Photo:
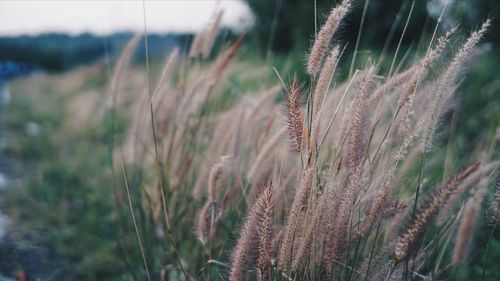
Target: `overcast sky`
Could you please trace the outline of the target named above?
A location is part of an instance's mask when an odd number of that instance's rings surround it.
[[[35,0],[0,0],[0,36],[32,35],[47,32],[61,32],[75,34],[90,32],[103,35],[119,31],[144,31],[143,0]],[[224,9],[223,25],[236,29],[243,29],[251,24],[253,19],[247,5],[240,0],[145,0],[146,22],[148,32],[193,32],[203,27],[210,19],[212,14],[219,8]]]

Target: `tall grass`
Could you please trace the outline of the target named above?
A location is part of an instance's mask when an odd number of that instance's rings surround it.
[[[160,261],[151,259],[144,264],[173,264],[169,270],[181,272],[184,279],[277,280],[410,280],[417,278],[439,278],[453,275],[453,269],[464,264],[482,200],[489,184],[488,179],[498,164],[484,145],[468,156],[469,160],[441,183],[428,176],[439,157],[434,149],[442,115],[453,96],[463,68],[489,26],[489,20],[470,35],[454,53],[449,46],[454,38],[455,28],[440,36],[433,36],[423,57],[400,69],[382,73],[378,65],[368,63],[364,69],[359,69],[346,81],[337,81],[335,71],[341,63],[341,47],[331,41],[350,7],[350,1],[345,1],[331,11],[312,46],[307,63],[308,81],[291,80],[261,93],[240,95],[224,107],[217,106],[225,95],[221,88],[232,71],[232,63],[242,43],[242,36],[210,60],[210,55],[221,14],[217,15],[212,26],[195,36],[188,58],[170,59],[166,67],[177,65],[159,80],[154,97],[141,99],[134,127],[126,144],[116,150],[116,161],[141,166],[143,175],[136,187],[148,194],[149,206],[162,206],[163,212],[143,210],[142,216],[151,218],[150,228],[168,233]],[[459,197],[476,185],[467,182],[469,178],[481,179],[478,189],[464,209],[457,210]],[[194,227],[200,243],[195,254],[185,253],[189,238],[183,235]],[[287,103],[273,102],[280,87]],[[151,104],[151,119],[145,118],[148,104]],[[435,216],[440,216],[439,225],[434,222]],[[143,237],[150,232],[144,229]]]
[[[473,254],[474,233],[484,199],[490,192],[490,179],[499,163],[490,157],[496,140],[486,140],[449,170],[440,174],[443,158],[440,152],[439,133],[443,130],[442,117],[450,105],[464,69],[489,25],[488,20],[464,41],[456,44],[455,29],[432,37],[422,57],[385,73],[378,64],[368,62],[363,69],[358,69],[345,81],[339,81],[337,72],[343,65],[344,47],[335,33],[352,7],[347,0],[332,9],[311,47],[305,69],[308,77],[276,80],[270,66],[259,67],[238,61],[244,37],[227,44],[216,41],[222,13],[216,13],[213,22],[195,37],[187,55],[176,49],[168,56],[151,94],[144,83],[132,93],[125,91],[127,64],[140,36],[132,38],[115,66],[103,103],[96,105],[96,114],[87,115],[88,120],[110,120],[109,165],[113,180],[106,202],[114,202],[111,213],[113,230],[127,273],[135,280],[234,280],[405,280],[453,278],[460,267],[465,267]],[[495,225],[498,220],[498,183],[489,218],[490,225]],[[124,136],[114,139],[120,115],[130,119]],[[260,79],[257,91],[244,92],[239,86],[252,79]]]

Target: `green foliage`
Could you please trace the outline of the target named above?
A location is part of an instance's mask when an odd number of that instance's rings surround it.
[[[256,0],[246,1],[253,11],[259,24],[255,26],[253,30],[254,39],[264,53],[269,49],[273,51],[285,52],[295,49],[305,52],[314,38],[315,24],[314,2],[305,0],[280,0],[276,1]],[[395,27],[395,34],[400,34],[404,24],[400,19],[405,19],[412,1],[388,0],[390,1],[371,0],[368,7],[361,44],[361,48],[380,49],[384,46],[385,40],[390,39],[393,45],[398,38],[388,38],[388,32],[396,21],[399,25]],[[364,1],[354,1],[355,8],[350,13],[338,37],[345,42],[349,42],[349,49],[354,49],[362,15]],[[409,26],[407,32],[408,36],[404,40],[405,45],[417,42],[422,31],[422,27],[427,25],[426,1],[416,1]],[[333,6],[340,1],[316,0],[317,29],[319,29]],[[377,24],[366,24],[375,22]]]

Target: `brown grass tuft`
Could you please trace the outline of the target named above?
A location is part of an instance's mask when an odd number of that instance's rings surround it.
[[[481,205],[487,189],[488,178],[482,178],[478,185],[477,191],[474,196],[469,199],[462,214],[462,218],[458,230],[457,237],[453,251],[452,258],[452,265],[458,265],[463,264],[467,255],[473,236],[475,227],[481,207]]]
[[[270,184],[268,188],[266,188],[257,202],[259,205],[256,209],[258,220],[258,233],[259,237],[258,241],[257,262],[257,280],[264,280],[267,273],[268,273],[271,263],[271,259],[274,253],[273,243],[274,235],[274,227],[273,222],[275,203],[275,198],[272,184]]]
[[[229,280],[232,281],[242,280],[244,273],[247,269],[249,262],[249,258],[257,245],[258,254],[256,263],[259,271],[258,275],[263,276],[268,269],[270,264],[270,257],[272,252],[273,222],[274,202],[273,189],[271,184],[259,197],[249,213],[240,233],[240,237],[232,254],[231,265]]]
[[[349,147],[347,163],[350,169],[350,173],[354,174],[358,174],[363,164],[365,152],[366,152],[366,145],[367,129],[366,131],[367,120],[370,108],[369,109],[368,99],[373,80],[376,70],[373,65],[366,70],[355,98],[353,102],[353,108],[351,120],[349,139]]]
[[[300,92],[301,92],[296,80],[295,79],[291,81],[286,97],[287,121],[288,130],[290,138],[291,144],[291,148],[295,151],[299,152],[302,150],[303,140],[303,135],[304,125],[302,113],[300,109],[300,101],[301,97]]]
[[[208,188],[208,202],[211,203],[216,202],[216,200],[220,183],[227,175],[231,169],[232,157],[228,155],[220,157],[218,161],[212,168],[209,175]]]
[[[395,261],[400,262],[407,258],[417,242],[425,232],[426,228],[433,216],[437,213],[439,209],[448,199],[451,193],[454,192],[458,185],[480,166],[479,162],[476,162],[460,172],[443,184],[432,197],[429,198],[417,212],[409,225],[400,236],[398,242],[395,247]]]
[[[341,22],[349,10],[350,6],[350,0],[344,0],[341,4],[333,8],[330,13],[326,21],[319,32],[317,37],[314,42],[313,46],[309,55],[307,66],[307,71],[310,75],[315,76],[319,70],[327,49],[333,36],[339,27]]]
[[[459,50],[442,76],[433,97],[433,103],[429,114],[425,124],[426,124],[423,135],[422,144],[422,151],[428,151],[431,149],[433,136],[443,107],[447,99],[453,94],[454,88],[454,83],[463,65],[469,57],[474,48],[479,42],[490,25],[490,20],[487,20],[478,31],[473,32]]]
[[[296,235],[302,211],[306,206],[313,183],[315,172],[315,167],[311,167],[304,171],[301,178],[288,214],[287,220],[284,228],[284,232],[279,255],[278,262],[278,268],[286,273],[289,272],[293,256],[294,256],[293,250],[294,240],[297,236]]]
[[[320,73],[319,78],[316,84],[314,93],[313,112],[314,112],[313,116],[318,117],[322,105],[326,94],[330,85],[330,81],[331,81],[338,63],[339,56],[340,52],[340,48],[336,45],[331,51],[324,64],[322,68]]]
[[[204,245],[214,237],[215,232],[216,228],[215,227],[218,223],[222,215],[222,210],[218,208],[216,203],[207,202],[199,212],[197,216],[196,235],[199,241]]]

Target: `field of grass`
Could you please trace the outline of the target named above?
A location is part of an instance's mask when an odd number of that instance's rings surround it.
[[[58,274],[40,277],[44,280],[471,280],[497,280],[500,276],[500,235],[498,231],[500,187],[498,164],[499,121],[491,121],[498,113],[476,113],[489,121],[471,149],[464,150],[463,136],[457,135],[464,118],[454,100],[455,92],[487,28],[487,23],[462,41],[452,31],[432,37],[428,48],[416,59],[375,64],[376,58],[358,58],[364,66],[340,77],[338,69],[349,69],[350,60],[342,45],[330,42],[348,7],[341,5],[334,9],[307,55],[307,64],[298,70],[294,58],[275,59],[274,65],[258,57],[242,43],[243,37],[213,46],[217,30],[216,23],[195,38],[188,55],[174,50],[163,62],[152,61],[150,65],[129,65],[130,56],[141,37],[132,38],[112,67],[102,63],[59,74],[41,74],[10,83],[13,99],[4,121],[11,138],[6,154],[15,160],[22,179],[21,187],[6,191],[3,206],[14,221],[12,239],[41,246],[64,264]],[[36,134],[28,130],[34,123],[41,129]],[[24,271],[24,264],[16,264],[16,272]]]

